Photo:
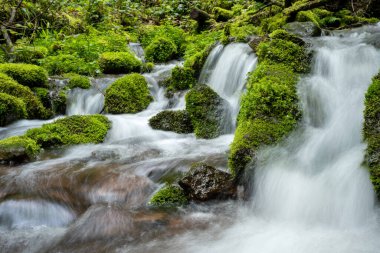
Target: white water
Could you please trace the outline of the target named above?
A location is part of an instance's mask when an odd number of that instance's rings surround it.
[[[225,46],[219,45],[214,48],[210,54],[202,70],[199,80],[200,83],[207,84],[223,98],[228,102],[228,107],[229,113],[224,123],[225,124],[224,128],[226,133],[233,133],[236,125],[236,121],[240,103],[240,98],[245,85],[248,73],[252,71],[256,65],[257,59],[252,50],[247,44],[239,43],[235,43]]]

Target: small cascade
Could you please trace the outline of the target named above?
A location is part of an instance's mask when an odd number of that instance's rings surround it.
[[[257,62],[257,58],[250,47],[246,44],[240,43],[234,43],[226,46],[219,45],[214,48],[210,54],[204,66],[199,79],[199,82],[208,85],[224,99],[228,102],[226,109],[225,107],[226,115],[226,120],[224,120],[224,128],[226,133],[231,133],[235,130],[237,115],[239,110],[240,100],[246,81],[248,73],[252,71],[255,67]]]
[[[129,47],[132,51],[137,57],[138,58],[144,62],[145,60],[145,53],[143,48],[142,47],[140,43],[136,43],[132,42],[130,44],[129,42]]]

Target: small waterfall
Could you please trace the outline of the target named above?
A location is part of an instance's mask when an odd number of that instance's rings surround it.
[[[239,109],[241,95],[245,85],[248,73],[252,71],[255,67],[257,62],[257,58],[250,47],[246,44],[240,43],[234,43],[226,46],[219,45],[214,48],[210,54],[203,68],[199,79],[199,83],[203,83],[208,85],[224,99],[228,102],[226,110],[226,119],[224,122],[225,126],[223,128],[227,133],[231,133],[235,130],[237,116]]]
[[[131,42],[130,44],[129,42],[129,47],[136,56],[138,58],[144,62],[145,60],[145,54],[144,50],[140,44],[141,43],[135,43]]]

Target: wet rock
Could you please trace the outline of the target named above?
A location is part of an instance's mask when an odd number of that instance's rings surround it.
[[[166,131],[171,131],[182,134],[192,133],[193,131],[193,126],[189,115],[186,110],[176,111],[166,110],[168,111],[163,111],[159,113],[153,117],[149,120],[149,125],[154,129],[156,129]]]
[[[236,188],[233,182],[232,176],[225,172],[216,169],[203,163],[198,163],[193,165],[187,175],[179,181],[179,185],[182,187],[189,198],[195,200],[204,201],[216,199],[236,198]]]
[[[313,37],[320,36],[321,34],[321,29],[318,27],[312,22],[290,22],[292,23],[287,23],[284,27],[285,30],[296,35],[303,37]]]
[[[375,33],[370,35],[365,39],[366,43],[370,44],[379,49],[380,49],[380,33]]]
[[[248,45],[252,48],[255,53],[257,50],[258,45],[263,41],[264,41],[268,38],[256,36],[253,36],[248,43]]]

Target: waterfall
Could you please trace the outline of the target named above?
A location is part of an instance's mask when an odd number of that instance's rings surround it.
[[[257,58],[254,54],[252,49],[246,44],[240,43],[234,43],[226,46],[219,45],[214,48],[207,59],[203,68],[199,79],[199,83],[207,84],[221,97],[227,101],[227,107],[225,110],[227,113],[226,119],[223,124],[226,125],[221,129],[225,129],[225,133],[231,133],[235,130],[237,116],[239,109],[241,95],[245,85],[248,73],[253,70],[257,62]]]

